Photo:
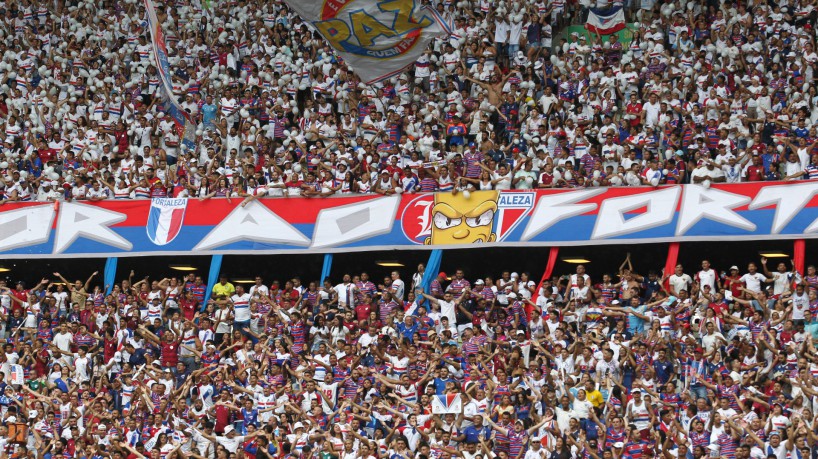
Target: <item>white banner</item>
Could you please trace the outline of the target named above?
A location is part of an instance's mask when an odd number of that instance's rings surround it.
[[[450,28],[436,11],[413,0],[329,0],[325,1],[307,0],[285,0],[288,5],[305,21],[318,31],[365,83],[373,83],[396,75],[415,62],[435,37],[451,34]]]
[[[16,385],[21,385],[25,383],[24,376],[24,371],[22,365],[10,365],[10,380],[11,384]]]
[[[446,414],[450,413],[457,414],[461,414],[463,410],[461,398],[460,394],[446,394],[442,395],[435,395],[432,400],[432,410],[433,414]]]

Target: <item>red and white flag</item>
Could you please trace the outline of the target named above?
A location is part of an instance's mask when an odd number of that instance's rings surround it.
[[[612,34],[618,32],[626,27],[626,22],[623,8],[621,6],[604,9],[590,9],[585,28],[591,32],[606,35]]]

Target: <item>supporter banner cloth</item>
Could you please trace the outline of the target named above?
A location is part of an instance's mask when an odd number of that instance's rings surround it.
[[[433,414],[461,414],[463,410],[461,398],[460,394],[444,394],[442,395],[435,395],[432,401],[432,410]]]
[[[0,208],[0,258],[44,258],[59,254],[84,257],[202,254],[334,253],[382,249],[453,248],[465,245],[524,246],[563,246],[688,241],[788,239],[814,238],[818,233],[818,181],[797,183],[754,183],[711,186],[683,185],[656,187],[621,187],[572,190],[535,190],[475,191],[469,195],[446,193],[381,196],[377,195],[350,195],[327,198],[262,198],[243,205],[241,200],[209,199],[106,200],[98,202],[8,203]]]
[[[586,24],[586,29],[593,33],[598,33],[602,35],[607,35],[615,33],[626,27],[626,23],[623,8],[621,6],[604,9],[591,8],[589,12]]]
[[[150,31],[152,48],[157,69],[162,84],[160,91],[165,108],[173,121],[181,144],[189,149],[195,148],[195,127],[189,119],[187,114],[176,99],[173,92],[173,86],[165,35],[157,16],[154,5],[152,0],[144,0],[148,27]]]
[[[415,0],[388,0],[384,1],[368,0],[285,0],[289,7],[320,33],[364,82],[373,83],[396,75],[415,62],[435,37],[451,35],[451,28],[435,10]]]

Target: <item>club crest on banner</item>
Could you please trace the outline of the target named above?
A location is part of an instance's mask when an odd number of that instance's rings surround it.
[[[187,204],[187,199],[177,199],[156,198],[152,199],[146,227],[148,237],[154,244],[162,246],[172,242],[178,235],[183,225],[184,216]]]
[[[404,235],[411,241],[418,244],[437,245],[484,243],[491,243],[504,240],[532,210],[536,196],[536,192],[496,191],[476,191],[468,194],[462,193],[455,194],[443,193],[422,195],[407,204],[401,217],[401,222]]]

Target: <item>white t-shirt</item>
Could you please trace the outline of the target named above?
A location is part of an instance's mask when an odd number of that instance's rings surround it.
[[[400,279],[395,279],[392,283],[392,290],[397,297],[402,300],[403,300],[405,288],[405,283]]]
[[[590,415],[590,410],[593,409],[593,404],[586,399],[581,401],[577,399],[575,399],[572,405],[572,410],[574,415],[579,419],[588,419]]]
[[[443,300],[438,300],[438,304],[440,305],[441,311],[441,316],[448,317],[450,325],[456,325],[456,309],[454,301],[450,302]]]
[[[708,285],[711,287],[711,291],[715,291],[715,286],[717,274],[716,271],[711,268],[706,271],[702,270],[698,272],[697,277],[702,288],[704,285]]]
[[[692,278],[688,275],[683,273],[681,276],[674,274],[669,277],[669,282],[673,289],[676,294],[682,289],[689,290],[689,287],[692,282]]]
[[[90,379],[88,372],[90,362],[90,358],[86,355],[85,357],[81,357],[75,353],[74,358],[75,376],[80,382],[89,381]]]
[[[243,436],[234,436],[233,438],[229,438],[225,436],[216,436],[217,442],[223,446],[231,453],[236,453],[238,449],[239,445],[243,444],[245,437]]]
[[[792,279],[792,273],[788,272],[783,273],[775,272],[771,274],[774,281],[773,288],[775,296],[781,294],[787,290],[788,290]]]
[[[809,310],[809,297],[805,290],[800,296],[795,292],[792,297],[792,320],[803,320],[805,317],[805,312]]]
[[[235,294],[230,298],[234,305],[234,322],[246,322],[251,319],[250,304],[250,294],[246,293],[241,295]]]
[[[63,333],[59,333],[54,336],[53,341],[54,345],[58,347],[60,350],[68,352],[70,350],[70,346],[73,342],[73,334],[69,333],[61,334]]]
[[[761,291],[761,282],[768,280],[763,274],[757,272],[752,274],[748,273],[742,276],[740,280],[746,284],[746,289],[757,293]]]

